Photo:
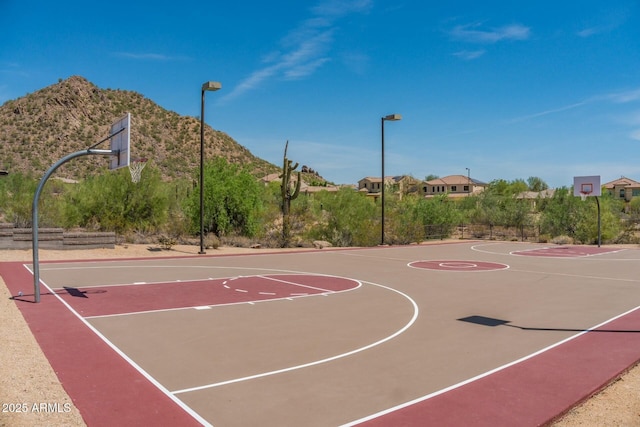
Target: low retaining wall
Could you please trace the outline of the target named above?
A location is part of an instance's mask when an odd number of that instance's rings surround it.
[[[38,228],[38,247],[41,249],[83,249],[106,248],[112,249],[115,247],[116,237],[115,232],[66,232],[61,228]],[[31,249],[33,245],[31,228],[15,228],[13,224],[0,223],[0,249]]]

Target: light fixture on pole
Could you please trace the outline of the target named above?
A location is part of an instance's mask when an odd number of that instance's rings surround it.
[[[381,245],[385,244],[384,240],[385,230],[385,171],[384,164],[385,166],[384,155],[384,138],[385,134],[384,129],[384,121],[398,121],[402,119],[402,116],[399,114],[392,114],[381,118],[381,214]]]
[[[200,227],[200,249],[199,254],[205,254],[204,245],[204,224],[203,220],[204,214],[204,126],[205,104],[205,91],[216,91],[221,89],[221,83],[217,82],[209,81],[202,84],[201,95],[201,103],[200,150],[200,175],[199,179],[200,195],[200,211],[199,215]]]
[[[467,191],[468,195],[470,195],[471,189],[470,172],[470,168],[465,168],[467,171]]]

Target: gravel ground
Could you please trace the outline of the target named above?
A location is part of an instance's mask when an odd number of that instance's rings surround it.
[[[43,354],[11,297],[0,276],[0,340],[3,344],[0,351],[0,427],[64,426],[75,427],[85,425],[81,416],[59,382],[57,376]],[[551,426],[557,427],[596,426],[640,427],[640,365],[637,365],[600,392],[572,410]],[[64,260],[132,257],[187,256],[197,254],[198,246],[174,246],[171,251],[160,250],[144,245],[118,246],[114,249],[76,250],[70,251],[39,250],[39,260]],[[32,261],[31,251],[17,250],[0,250],[0,261]],[[267,252],[267,249],[247,249],[222,247],[208,252],[220,254]]]

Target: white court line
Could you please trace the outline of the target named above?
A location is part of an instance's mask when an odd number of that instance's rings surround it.
[[[190,310],[200,306],[188,306],[186,307],[181,307],[146,310],[131,312],[89,316],[84,317],[87,319],[100,318],[118,317],[140,315],[155,313],[159,313],[183,310]],[[294,296],[289,296],[264,300],[247,301],[233,302],[221,304],[212,304],[207,307],[219,307],[248,304],[253,305],[259,303],[266,303],[286,300],[291,301],[298,298],[321,296],[327,296],[327,293],[315,294],[301,293]],[[339,276],[313,273],[303,273],[286,270],[273,270],[284,272],[288,274],[311,275],[326,277],[332,277],[352,281],[358,284],[355,287],[338,291],[330,291],[329,294],[338,294],[344,292],[354,291],[362,286],[362,282],[358,280]],[[254,276],[237,276],[240,277],[262,277],[258,275]],[[125,285],[111,285],[114,286],[127,286]],[[223,278],[213,280],[225,280]],[[226,285],[225,288],[232,289]],[[228,282],[234,279],[227,279]],[[158,282],[161,283],[170,283],[168,282]]]
[[[297,286],[316,290],[324,292],[332,293],[334,291],[316,287],[311,286],[300,283],[293,282],[275,278],[267,276],[261,275],[257,276],[254,277],[258,277],[274,281]],[[349,279],[347,280],[351,280],[353,279]]]
[[[439,260],[424,260],[412,261],[406,265],[409,266],[407,267],[419,270],[424,270],[451,273],[479,273],[500,271],[510,269],[510,265],[504,263],[489,261],[467,260]],[[443,268],[423,267],[416,266],[412,264],[425,263],[433,263],[438,261],[453,262],[469,264],[472,263],[494,264],[495,268],[485,268],[479,267],[478,269],[464,270],[455,270],[454,267],[447,267],[448,269]]]
[[[101,315],[89,316],[85,316],[85,319],[117,317],[131,316],[149,314],[196,309],[204,306],[185,306],[187,307],[182,307],[148,310]],[[226,303],[222,304],[213,304],[205,307],[212,308],[247,304],[250,305],[255,305],[259,303],[267,303],[287,300],[288,301],[293,301],[299,298],[327,296],[327,294],[300,294],[297,296],[290,296],[270,299],[262,300],[256,300]],[[359,288],[359,287],[349,289],[342,291],[333,292],[338,293],[352,291]]]
[[[196,265],[187,266],[177,265],[129,265],[125,266],[95,266],[48,268],[41,268],[40,271],[86,270],[102,269],[106,270],[113,269],[147,269],[151,268],[156,269],[162,268],[171,269],[195,269],[218,270],[232,270],[255,271],[262,272],[251,276],[232,276],[234,277],[225,276],[218,278],[212,278],[210,277],[198,279],[188,279],[194,282],[198,281],[215,280],[220,279],[230,281],[245,277],[254,277],[271,273],[286,274],[311,275],[342,278],[341,276],[330,275],[319,273],[306,273],[293,270],[253,267]],[[96,287],[123,286],[133,286],[133,283],[117,284],[97,284],[89,286]],[[148,282],[145,284],[154,284],[173,283],[176,281],[160,281],[156,282]],[[22,265],[30,271],[31,271],[26,263]],[[55,289],[63,289],[61,288],[52,288]],[[183,281],[186,279],[178,279]],[[260,256],[268,255],[266,254]]]
[[[590,328],[540,350],[531,354],[486,372],[453,385],[429,394],[368,416],[342,425],[339,427],[352,427],[357,425],[383,416],[422,402],[432,398],[476,381],[542,354],[559,346],[607,324],[633,312],[640,309],[640,306],[638,306]]]
[[[507,244],[506,242],[504,243],[486,243],[474,245],[469,248],[472,250],[478,252],[495,255],[512,256],[536,258],[550,258],[572,260],[585,260],[585,259],[601,261],[637,261],[640,259],[625,259],[627,258],[618,259],[596,258],[599,256],[624,252],[629,250],[627,248],[615,249],[610,250],[601,253],[567,256],[539,255],[532,256],[526,255],[521,255],[514,252],[536,252],[534,251],[553,249],[557,247],[553,246],[542,246],[534,248],[510,251],[508,252],[500,252],[481,249],[481,247],[490,246],[498,246]]]
[[[61,287],[53,287],[50,289],[62,290],[66,287],[80,288],[84,289],[99,288],[122,287],[136,286],[149,285],[156,285],[156,286],[173,284],[177,283],[192,282],[202,282],[214,280],[221,280],[208,278],[206,279],[197,279],[191,280],[179,279],[168,281],[147,282],[143,281],[139,281],[131,283],[108,284],[102,285],[91,285],[87,286],[69,285],[64,285]]]
[[[615,277],[599,276],[586,275],[552,272],[537,270],[535,271],[529,270],[513,269],[512,267],[511,271],[516,272],[531,274],[554,276],[571,277],[588,279],[595,280],[619,281],[622,282],[640,282],[640,278],[638,279],[616,278]]]
[[[39,282],[52,293],[69,311],[113,350],[136,370],[145,378],[155,386],[165,395],[190,415],[204,426],[213,427],[210,423],[173,394],[129,357],[77,312],[63,299],[56,293],[41,278]],[[22,265],[34,276],[34,272],[25,264]]]
[[[419,311],[417,303],[408,295],[400,291],[387,286],[382,285],[371,282],[362,282],[395,292],[409,301],[413,307],[413,315],[408,323],[394,333],[382,339],[368,345],[340,354],[327,358],[299,365],[281,369],[229,380],[225,381],[172,391],[175,394],[179,394],[203,390],[241,382],[289,372],[314,366],[326,363],[350,356],[373,348],[393,339],[403,333],[414,324],[418,317]]]

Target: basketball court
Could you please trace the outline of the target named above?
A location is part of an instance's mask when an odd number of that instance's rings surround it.
[[[640,250],[602,247],[598,247],[552,246],[511,243],[464,243],[234,256],[216,256],[43,263],[38,260],[38,196],[48,177],[64,162],[83,155],[111,156],[111,170],[129,166],[133,181],[138,182],[145,160],[130,161],[130,114],[113,124],[109,137],[88,149],[70,154],[53,165],[41,180],[33,202],[33,263],[0,263],[0,273],[62,384],[89,426],[133,425],[298,426],[425,426],[528,426],[545,424],[592,394],[640,360]],[[600,195],[599,177],[574,177],[574,194],[583,198]],[[94,149],[109,138],[110,150]]]
[[[533,426],[549,422],[640,360],[640,251],[636,248],[573,246],[488,242],[459,243],[231,256],[202,255],[193,257],[40,263],[41,303],[35,304],[28,284],[33,283],[31,263],[0,263],[0,273],[51,364],[88,425],[145,425],[284,426],[420,425]]]

